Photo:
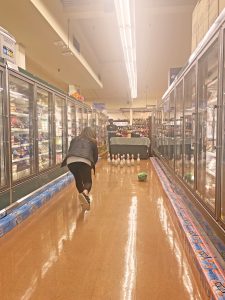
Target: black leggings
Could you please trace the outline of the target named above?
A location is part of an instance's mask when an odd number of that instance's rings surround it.
[[[87,191],[90,192],[92,185],[91,171],[91,167],[87,164],[82,162],[75,162],[67,165],[70,171],[73,174],[78,192],[81,193],[85,190],[89,190]]]

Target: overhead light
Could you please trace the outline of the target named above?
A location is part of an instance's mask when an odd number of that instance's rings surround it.
[[[136,52],[135,29],[135,23],[134,4],[133,0],[114,0],[117,18],[120,34],[124,56],[126,68],[128,76],[129,83],[131,94],[131,99],[137,98],[137,80],[136,57]]]

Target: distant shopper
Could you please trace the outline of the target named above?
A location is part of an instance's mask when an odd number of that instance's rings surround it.
[[[113,123],[113,119],[109,119],[109,125],[107,125],[108,139],[108,145],[110,154],[111,154],[110,143],[110,141],[111,137],[115,137],[117,133],[118,129],[118,127],[114,124]]]
[[[72,139],[66,158],[63,160],[62,165],[63,166],[67,165],[69,169],[73,175],[75,179],[76,186],[79,193],[79,197],[81,204],[83,208],[89,210],[90,208],[90,202],[89,193],[91,189],[92,185],[91,169],[94,169],[98,159],[98,151],[97,147],[96,136],[94,132],[89,126],[83,129],[80,135]]]

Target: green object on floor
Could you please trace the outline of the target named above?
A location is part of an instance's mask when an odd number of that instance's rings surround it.
[[[187,173],[184,175],[184,179],[189,182],[193,182],[194,180],[194,174],[192,173]]]
[[[146,181],[147,179],[147,175],[149,175],[145,172],[141,172],[139,173],[138,174],[138,180],[141,181]]]

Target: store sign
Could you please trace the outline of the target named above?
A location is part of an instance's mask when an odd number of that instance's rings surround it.
[[[94,102],[93,105],[93,109],[95,109],[99,111],[103,111],[106,110],[105,103],[98,103]]]
[[[115,125],[120,127],[124,126],[128,126],[129,124],[129,122],[127,121],[114,121],[113,124],[115,124]]]

